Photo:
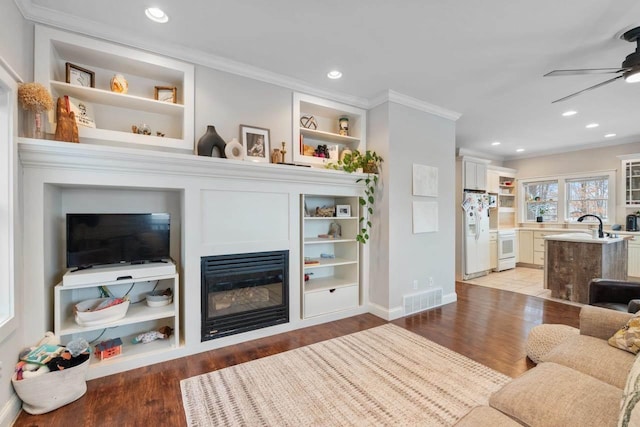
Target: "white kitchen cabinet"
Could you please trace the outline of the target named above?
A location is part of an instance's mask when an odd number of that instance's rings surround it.
[[[499,187],[499,179],[500,175],[499,171],[492,169],[488,168],[487,173],[487,192],[492,193],[498,194],[500,190]]]
[[[519,255],[518,262],[529,264],[533,264],[534,260],[533,241],[533,231],[527,230],[519,230],[519,249],[518,253]]]
[[[359,197],[350,197],[315,195],[302,195],[301,203],[303,207],[301,220],[302,252],[301,268],[302,274],[302,316],[306,318],[357,307],[360,303],[359,260],[360,245],[356,238],[359,227]],[[325,208],[334,208],[340,206],[348,206],[348,216],[317,216]],[[339,229],[339,234],[331,235],[329,231]]]
[[[366,110],[313,96],[294,92],[293,101],[293,157],[294,163],[306,164],[314,166],[321,166],[331,163],[337,163],[339,157],[345,150],[358,151],[364,154],[366,150]],[[334,148],[338,157],[334,159],[317,157],[305,153],[304,146],[315,150],[319,145],[326,145],[329,149]],[[340,135],[339,122],[341,118],[348,118],[348,135]],[[300,120],[304,117],[308,118],[312,116],[316,126],[305,127]]]
[[[628,241],[628,276],[636,278],[640,278],[640,240],[636,235],[634,238]]]
[[[151,276],[138,279],[127,279],[110,282],[76,285],[68,285],[58,284],[54,289],[54,331],[64,346],[77,337],[85,338],[91,345],[92,353],[96,344],[109,339],[121,338],[123,344],[121,356],[100,360],[93,354],[87,377],[93,378],[148,364],[147,357],[176,350],[180,347],[179,296],[179,288],[178,273],[169,275]],[[100,287],[104,287],[115,297],[129,296],[130,305],[124,318],[106,323],[99,323],[88,326],[82,326],[75,322],[74,309],[76,304],[82,301],[101,298]],[[144,344],[133,344],[132,339],[141,333],[158,330],[162,326],[170,326],[174,333],[167,339],[160,339]],[[147,306],[145,298],[147,293],[153,290],[172,289],[173,301],[168,305],[157,307]]]
[[[640,159],[629,159],[622,161],[622,168],[624,172],[625,184],[625,206],[640,206]]]
[[[464,169],[464,190],[486,190],[487,186],[487,163],[485,162],[467,159],[463,159]]]
[[[497,232],[493,230],[490,234],[489,246],[490,254],[490,269],[497,269],[498,265],[498,253]]]
[[[194,65],[127,47],[55,29],[37,25],[35,31],[34,79],[49,89],[55,100],[66,95],[86,104],[92,111],[95,128],[78,126],[80,142],[163,149],[185,150],[192,153],[194,148]],[[66,62],[94,72],[94,85],[83,86],[66,82]],[[176,88],[176,102],[165,102],[155,99],[155,87]],[[120,73],[128,82],[128,93],[118,93],[110,91],[110,79]],[[143,124],[150,128],[151,135],[132,133],[132,125],[139,127]],[[48,123],[47,133],[55,133],[55,123]]]

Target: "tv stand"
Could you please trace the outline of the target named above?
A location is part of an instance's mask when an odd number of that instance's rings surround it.
[[[80,286],[92,284],[99,284],[111,282],[115,282],[123,278],[139,280],[143,280],[147,277],[176,274],[175,264],[170,259],[155,263],[147,263],[135,264],[131,263],[94,266],[90,268],[81,269],[79,268],[71,270],[64,274],[62,286]]]

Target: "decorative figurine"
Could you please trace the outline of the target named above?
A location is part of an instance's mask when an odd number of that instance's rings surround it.
[[[343,136],[349,136],[349,118],[347,117],[341,117],[339,120],[339,134]]]
[[[110,88],[112,92],[120,93],[125,94],[128,92],[128,83],[126,79],[123,75],[119,74],[115,74],[110,81]]]

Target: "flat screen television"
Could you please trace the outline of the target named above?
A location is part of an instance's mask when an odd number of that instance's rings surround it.
[[[106,214],[76,214],[68,213],[66,217],[66,240],[67,268],[86,268],[99,265],[122,263],[141,263],[170,259],[170,215],[166,213],[142,213]]]

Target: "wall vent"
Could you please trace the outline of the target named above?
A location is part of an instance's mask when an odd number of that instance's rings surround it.
[[[409,315],[442,305],[443,288],[432,288],[420,292],[406,295],[403,296],[404,315]]]

